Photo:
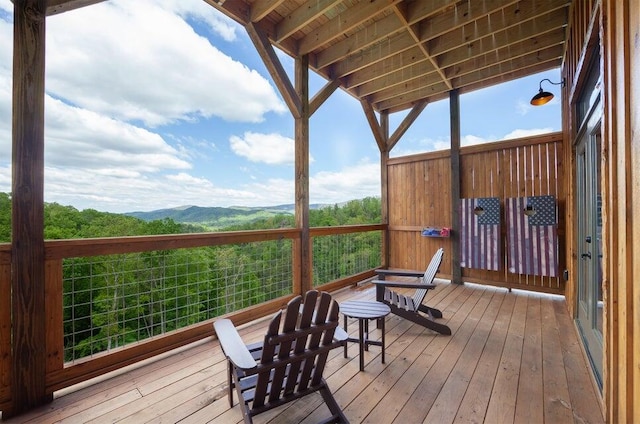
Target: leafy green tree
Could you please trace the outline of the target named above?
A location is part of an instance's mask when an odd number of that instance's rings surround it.
[[[11,196],[7,193],[0,192],[0,242],[11,242]]]
[[[291,241],[274,241],[236,245],[148,252],[98,257],[65,259],[63,269],[63,303],[65,359],[72,360],[122,346],[128,343],[154,336],[291,293],[291,269],[274,269],[274,264],[291,263]],[[48,203],[44,209],[45,239],[63,239],[205,232],[204,228],[196,225],[179,223],[169,218],[147,221],[125,215],[100,212],[93,209],[78,210],[70,206]],[[314,256],[314,282],[331,281],[352,271],[354,265],[371,261],[370,267],[375,267],[376,252],[368,252],[366,246],[375,246],[380,234],[360,233],[348,236],[351,243],[344,243],[340,236],[321,237],[316,241],[321,244]],[[372,197],[310,210],[310,226],[332,226],[354,224],[380,223],[381,217],[380,199]],[[245,224],[226,227],[223,231],[292,228],[295,224],[294,215],[283,213]],[[0,242],[11,242],[11,195],[0,192]],[[325,265],[340,263],[339,270]]]

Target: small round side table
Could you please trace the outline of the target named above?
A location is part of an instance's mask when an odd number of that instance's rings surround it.
[[[360,371],[364,371],[364,351],[368,349],[369,345],[381,346],[381,355],[382,363],[385,363],[385,322],[384,317],[390,313],[390,309],[388,305],[375,301],[361,301],[352,300],[340,303],[340,311],[344,316],[344,330],[347,331],[347,318],[353,318],[358,319],[359,325],[359,334],[358,339],[348,337],[347,341],[359,343],[359,357]],[[382,334],[381,341],[373,340],[369,340],[369,320],[377,320],[379,328]],[[344,353],[344,357],[347,358],[347,345],[345,342]]]

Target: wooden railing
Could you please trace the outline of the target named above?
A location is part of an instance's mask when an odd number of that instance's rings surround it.
[[[216,246],[232,246],[281,242],[290,242],[291,254],[277,261],[288,261],[290,271],[299,260],[294,247],[300,238],[300,231],[296,229],[274,229],[276,230],[130,237],[45,241],[45,279],[46,307],[44,313],[47,328],[45,346],[47,355],[46,372],[46,386],[49,393],[126,366],[212,335],[211,318],[173,331],[68,362],[65,361],[64,330],[63,318],[65,286],[64,267],[65,261],[91,257],[107,257],[119,255],[204,248]],[[11,361],[11,245],[0,243],[0,411],[11,404]],[[251,321],[279,310],[296,294],[296,287],[301,287],[300,283],[291,280],[288,294],[225,314],[237,325]],[[312,245],[315,238],[330,236],[349,235],[360,236],[367,232],[378,233],[386,229],[385,224],[342,227],[315,228],[310,230]],[[379,261],[369,269],[363,269],[353,275],[315,285],[323,290],[334,290],[357,282],[374,275],[373,269],[380,265]],[[339,254],[334,261],[340,262]],[[378,259],[382,255],[378,249]],[[292,276],[300,273],[290,272]]]

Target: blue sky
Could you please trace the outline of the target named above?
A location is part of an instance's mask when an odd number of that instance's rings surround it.
[[[186,205],[211,206],[264,206],[294,203],[294,122],[244,29],[201,0],[113,0],[47,18],[45,129],[45,201],[112,212],[144,211]],[[379,153],[359,103],[339,89],[310,119],[310,195],[312,203],[336,203],[380,194]],[[558,95],[550,104],[535,108],[528,104],[542,78],[560,81],[559,69],[460,96],[463,145],[561,130],[561,112],[558,86],[545,87]],[[10,0],[0,0],[0,191],[11,192],[11,95],[12,89],[13,5]],[[430,104],[391,153],[391,157],[449,148],[448,100]],[[322,78],[312,74],[310,84],[311,96],[326,83]],[[294,60],[283,54],[278,55],[291,76]],[[390,116],[391,132],[402,119],[406,112]]]

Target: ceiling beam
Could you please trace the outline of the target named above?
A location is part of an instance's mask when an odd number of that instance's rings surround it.
[[[367,96],[380,91],[400,85],[415,79],[420,79],[424,81],[425,85],[430,85],[442,80],[439,74],[433,70],[428,70],[431,65],[426,59],[415,63],[409,66],[371,80],[355,88],[354,91],[359,96]]]
[[[439,66],[431,54],[427,50],[424,44],[420,42],[419,37],[416,31],[412,25],[410,25],[405,16],[404,11],[400,8],[396,7],[395,10],[397,16],[406,24],[407,32],[412,38],[419,48],[423,54],[433,66],[437,73],[440,77],[442,81],[446,84],[449,89],[453,88],[450,81],[449,81],[444,72]]]
[[[403,21],[399,20],[395,14],[390,14],[352,34],[317,54],[316,68],[321,69],[345,58],[349,55],[360,51],[391,36],[406,30],[406,25]],[[414,24],[454,4],[456,0],[425,0],[421,1],[415,1],[407,5],[405,13],[406,17],[406,22],[410,25]]]
[[[542,35],[526,39],[517,43],[494,50],[487,53],[456,64],[445,69],[449,78],[459,77],[465,74],[474,72],[497,63],[528,55],[535,51],[537,53],[558,47],[562,50],[565,38],[565,32],[563,28],[562,27]],[[561,52],[560,56],[564,55]]]
[[[66,12],[80,8],[99,3],[105,0],[47,0],[46,15],[49,16]]]
[[[469,44],[496,34],[504,34],[508,29],[518,26],[509,34],[513,37],[523,38],[520,32],[523,27],[531,26],[544,21],[551,16],[560,16],[554,12],[557,8],[566,7],[567,0],[549,0],[544,3],[550,7],[541,8],[540,1],[534,2],[520,2],[481,17],[477,20],[449,31],[436,38],[428,35],[428,31],[424,31],[422,41],[428,41],[428,49],[431,54],[436,56]],[[564,16],[562,21],[567,22]],[[557,26],[564,26],[562,23]]]
[[[419,65],[424,67],[424,72],[435,72],[433,65],[424,57],[420,49],[414,46],[414,47],[403,51],[382,61],[372,63],[354,73],[349,75],[346,81],[347,83],[346,87],[350,88],[358,86],[390,74],[395,73],[414,66]]]
[[[407,98],[411,99],[410,103],[412,104],[439,93],[445,92],[450,90],[449,86],[441,80],[439,80],[435,83],[428,85],[423,84],[421,81],[413,80],[411,82],[395,88],[378,92],[368,97],[369,101],[373,104],[376,109],[379,110],[378,105],[384,102],[392,102],[396,99]],[[413,94],[417,92],[417,96]]]
[[[403,33],[392,37],[365,50],[353,55],[337,63],[332,66],[332,74],[336,77],[344,77],[357,71],[373,65],[388,58],[403,54],[408,50],[412,51],[413,60],[425,58],[422,52],[416,45],[415,41],[405,33]]]
[[[256,0],[251,4],[250,21],[253,22],[258,22],[265,18],[268,14],[274,10],[286,0]]]
[[[299,40],[299,49],[297,53],[300,55],[309,53],[350,31],[357,26],[373,18],[403,0],[367,0],[369,1],[359,3],[359,7],[350,8],[339,14],[324,24],[312,31],[303,38]]]
[[[483,17],[493,13],[501,13],[504,7],[520,2],[516,0],[493,0],[489,1],[478,1],[462,2],[444,13],[420,21],[420,29],[421,41],[425,41],[433,39],[452,31]]]
[[[250,21],[251,5],[244,0],[203,0],[207,3],[242,25],[247,25]]]
[[[456,79],[452,80],[454,86],[459,87],[460,93],[465,93],[488,87],[497,84],[559,67],[562,60],[557,59],[539,63],[526,68],[516,69],[509,71],[504,70],[504,73],[494,77],[490,77],[484,80],[479,80],[468,76],[469,81],[475,81],[463,86],[456,85],[460,82]],[[410,108],[417,102],[426,99],[431,103],[447,97],[447,90],[440,87],[432,86],[411,92],[402,93],[396,97],[373,105],[376,110],[383,111],[389,110],[391,113]]]
[[[276,31],[275,38],[276,42],[280,42],[300,30],[320,16],[324,14],[342,2],[342,0],[318,0],[314,2],[305,2],[298,8],[282,19],[276,26]]]
[[[512,28],[489,34],[468,44],[446,52],[438,56],[438,62],[441,67],[446,68],[475,57],[477,57],[498,49],[519,43],[524,40],[536,37],[559,28],[563,28],[566,24],[566,20],[559,14],[552,14],[546,17],[526,21],[517,26],[517,30]]]
[[[547,63],[559,63],[562,59],[562,52],[561,45],[559,49],[552,49],[534,53],[504,62],[499,63],[462,76],[454,79],[458,87],[464,87],[475,83],[479,81],[488,80],[491,78],[499,78],[503,75],[508,75],[520,69],[529,69]]]

